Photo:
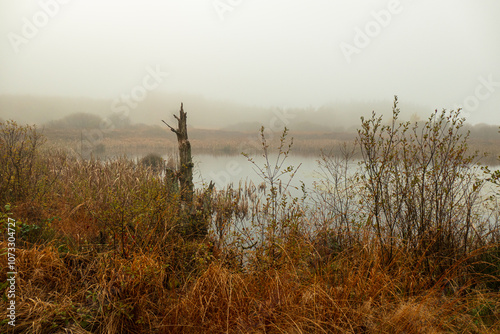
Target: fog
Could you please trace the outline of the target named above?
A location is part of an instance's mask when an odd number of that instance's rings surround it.
[[[162,114],[173,113],[183,101],[194,126],[216,127],[254,120],[274,108],[300,108],[312,118],[319,117],[318,111],[336,110],[337,114],[352,120],[381,106],[390,107],[393,96],[398,95],[403,109],[417,110],[426,116],[435,109],[464,107],[464,114],[471,123],[500,124],[500,19],[500,2],[493,0],[390,1],[278,0],[273,1],[213,0],[158,1],[148,0],[56,0],[18,1],[0,0],[0,119],[16,118],[22,121],[54,119],[73,112],[89,112],[104,115],[125,110],[135,123],[157,123]]]

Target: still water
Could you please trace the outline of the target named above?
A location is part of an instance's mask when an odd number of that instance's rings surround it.
[[[197,188],[201,188],[206,185],[211,181],[215,182],[216,189],[222,189],[231,183],[236,186],[242,181],[252,182],[256,185],[260,185],[264,181],[259,175],[258,167],[263,169],[267,161],[261,156],[253,156],[256,166],[245,157],[241,155],[235,155],[217,156],[206,154],[200,154],[193,157],[193,161],[195,165],[194,172],[194,183]],[[319,157],[308,157],[297,155],[290,155],[286,159],[279,170],[282,171],[289,166],[293,166],[296,173],[290,184],[291,187],[288,189],[293,196],[301,197],[303,194],[301,190],[301,181],[303,182],[309,195],[314,193],[314,183],[321,183],[325,178],[318,163]],[[480,203],[492,195],[499,193],[499,187],[487,182],[482,189],[479,202]],[[348,174],[352,175],[359,170],[358,161],[353,161],[349,163]],[[291,173],[287,173],[279,178],[284,186],[289,180]],[[276,154],[268,160],[272,170],[273,170],[276,163]],[[496,221],[496,214],[492,215],[490,211],[485,216],[485,220],[492,220]],[[480,178],[485,176],[478,168],[477,173]],[[495,212],[499,209],[500,201],[495,204],[491,203],[496,207]],[[500,166],[490,167],[490,170],[499,170]]]
[[[219,190],[232,182],[235,186],[241,181],[250,181],[258,185],[264,181],[259,175],[258,168],[263,168],[267,161],[261,156],[256,156],[252,157],[257,166],[249,162],[247,158],[241,155],[222,156],[206,155],[197,155],[193,157],[195,166],[194,177],[194,181],[197,186],[213,181]],[[318,181],[319,179],[317,158],[292,155],[288,156],[279,170],[282,171],[289,166],[293,166],[293,171],[297,171],[290,185],[296,187],[300,187],[300,181],[303,181],[307,188],[311,188],[314,181]],[[269,158],[269,165],[273,171],[276,162],[277,156],[275,155]],[[291,172],[280,177],[284,185],[290,178]],[[280,162],[283,160],[281,156]]]
[[[206,154],[200,154],[193,157],[193,161],[195,165],[194,172],[194,182],[197,187],[201,187],[211,181],[215,182],[216,188],[221,189],[232,183],[236,185],[241,181],[250,181],[257,185],[265,181],[260,176],[259,168],[263,169],[266,163],[265,158],[259,155],[252,157],[257,166],[252,163],[245,157],[241,155],[225,155],[217,156]],[[301,184],[300,181],[304,182],[307,189],[311,191],[314,182],[320,182],[323,177],[318,163],[319,157],[310,156],[290,155],[285,160],[280,169],[282,171],[289,166],[293,166],[296,173],[290,184],[292,186],[300,188]],[[358,168],[358,162],[354,161],[349,163],[349,174],[353,174]],[[277,156],[273,155],[269,160],[269,164],[273,170],[276,163]],[[284,185],[289,180],[291,173],[279,177]],[[492,166],[489,170],[499,170],[500,166]],[[485,190],[491,190],[492,185],[487,185]],[[483,177],[482,172],[478,170],[478,176]]]

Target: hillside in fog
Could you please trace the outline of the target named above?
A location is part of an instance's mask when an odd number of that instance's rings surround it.
[[[182,100],[188,113],[188,122],[191,127],[206,129],[222,129],[230,131],[253,132],[261,126],[270,127],[281,127],[285,125],[293,130],[310,132],[345,131],[354,130],[359,124],[360,116],[369,116],[372,110],[388,115],[391,109],[392,102],[388,101],[350,102],[342,102],[330,103],[318,108],[300,108],[251,106],[232,102],[209,99],[194,95],[184,94],[152,94],[134,108],[128,108],[125,103],[118,103],[112,100],[102,99],[58,97],[47,97],[27,95],[0,95],[0,119],[13,119],[21,123],[45,125],[77,113],[86,113],[95,115],[101,118],[112,118],[123,114],[133,124],[161,125],[161,120],[173,120],[172,114],[177,111]],[[418,105],[403,103],[402,118],[409,120],[417,120],[429,113],[429,109]]]

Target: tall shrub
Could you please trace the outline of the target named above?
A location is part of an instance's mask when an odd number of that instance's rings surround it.
[[[476,207],[483,181],[478,178],[474,163],[477,157],[477,153],[469,154],[467,144],[468,134],[461,131],[465,120],[460,117],[460,110],[447,112],[434,112],[425,123],[398,122],[399,111],[397,97],[395,97],[391,123],[385,124],[373,113],[371,118],[367,119],[362,118],[362,126],[358,133],[362,157],[361,165],[363,172],[358,176],[364,187],[363,197],[368,225],[373,227],[378,240],[386,256],[391,260],[395,245],[401,245],[420,254],[434,254],[441,257],[454,258],[468,251],[475,239],[473,226],[478,215]]]

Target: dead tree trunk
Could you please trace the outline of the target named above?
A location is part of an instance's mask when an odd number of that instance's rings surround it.
[[[179,226],[181,234],[189,238],[203,238],[207,236],[209,224],[211,220],[211,200],[214,184],[211,182],[208,188],[203,195],[201,199],[201,203],[193,203],[194,192],[193,175],[193,169],[194,165],[192,161],[191,150],[191,146],[188,139],[187,126],[187,114],[183,109],[183,105],[181,102],[180,115],[174,115],[178,122],[178,128],[175,129],[163,121],[177,136],[179,148],[180,166],[177,175],[180,185],[180,192],[182,204],[181,218],[184,223]]]
[[[188,139],[187,126],[187,113],[183,109],[183,105],[181,102],[180,112],[180,116],[174,115],[178,122],[178,128],[175,129],[163,121],[170,129],[173,132],[177,135],[179,149],[180,167],[178,175],[179,179],[181,194],[181,200],[185,203],[188,208],[192,206],[194,188],[193,181],[193,169],[194,165],[192,161],[191,150],[191,146]]]

